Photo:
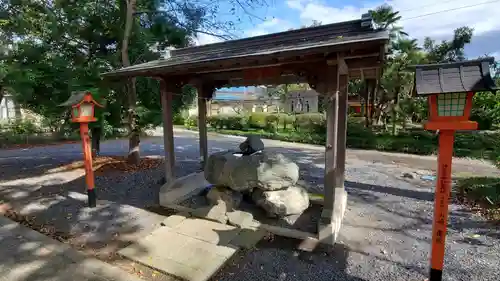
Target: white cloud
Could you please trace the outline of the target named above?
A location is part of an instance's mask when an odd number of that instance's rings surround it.
[[[295,26],[291,23],[282,19],[276,18],[271,18],[257,25],[252,29],[249,30],[245,32],[245,35],[250,37],[262,35],[277,32],[283,31],[291,28]]]
[[[497,57],[500,52],[499,40],[495,34],[500,34],[500,19],[497,14],[500,9],[500,2],[479,5],[489,0],[480,0],[476,3],[468,0],[421,0],[417,1],[409,0],[366,0],[362,2],[356,1],[356,6],[352,5],[341,6],[330,0],[284,0],[287,7],[280,12],[288,15],[269,19],[245,31],[243,37],[255,36],[284,31],[306,25],[310,25],[314,21],[318,21],[324,24],[358,19],[369,10],[386,3],[392,6],[395,11],[399,11],[402,18],[400,23],[408,33],[422,43],[424,37],[428,36],[438,41],[452,38],[454,29],[463,26],[468,26],[474,28],[474,34],[476,38],[466,49],[474,56],[490,53]],[[197,45],[219,42],[220,38],[203,34],[199,34],[195,41]],[[460,8],[472,5],[477,5],[469,8]],[[298,13],[298,16],[291,17],[294,13]]]
[[[500,30],[500,20],[498,19],[497,12],[500,8],[500,2],[485,4],[468,8],[458,9],[458,8],[482,3],[483,2],[476,3],[465,0],[421,0],[417,2],[410,0],[391,0],[387,1],[371,2],[360,7],[349,6],[337,7],[327,5],[322,2],[314,0],[287,0],[287,6],[300,12],[300,19],[302,24],[308,24],[315,20],[322,22],[323,24],[355,19],[360,18],[361,14],[366,13],[367,11],[385,3],[391,5],[395,11],[400,11],[400,14],[403,18],[401,24],[410,35],[418,39],[422,39],[427,36],[437,39],[445,39],[451,37],[454,29],[466,25],[475,29],[475,35],[480,35],[484,33],[496,30]],[[442,11],[455,9],[447,12]]]
[[[258,24],[253,28],[244,32],[244,37],[251,37],[256,36],[263,35],[275,32],[279,32],[293,27],[292,23],[276,18],[272,18],[262,22]],[[202,33],[198,33],[197,37],[193,38],[195,45],[202,45],[216,43],[224,40],[219,37],[210,35]]]
[[[197,35],[193,40],[196,46],[197,45],[202,45],[215,43],[223,41],[220,37],[210,35],[202,33],[198,33]]]

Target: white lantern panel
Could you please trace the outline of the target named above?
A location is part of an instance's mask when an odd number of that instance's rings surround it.
[[[80,117],[93,117],[93,105],[90,103],[82,103],[80,107]]]
[[[467,97],[467,93],[447,93],[445,94],[440,94],[437,96],[438,116],[463,116]]]

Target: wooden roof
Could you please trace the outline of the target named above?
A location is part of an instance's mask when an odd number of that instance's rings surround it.
[[[69,107],[75,105],[79,103],[83,100],[85,96],[88,92],[86,91],[75,91],[74,93],[73,91],[68,99],[68,100],[58,106],[65,106]]]
[[[387,31],[378,31],[373,28],[372,19],[365,14],[361,19],[295,30],[237,40],[233,40],[212,44],[171,50],[170,57],[115,70],[102,75],[106,77],[156,76],[161,77],[218,73],[222,71],[232,71],[258,67],[264,67],[292,62],[306,64],[308,60],[321,58],[324,62],[331,53],[343,52],[352,59],[361,59],[367,57],[375,57],[372,62],[363,64],[358,63],[358,67],[379,67],[380,60],[382,60],[389,37]],[[211,79],[216,80],[221,77],[217,76]]]
[[[490,74],[490,64],[494,62],[494,58],[483,58],[485,59],[472,60],[459,62],[421,65],[416,65],[415,88],[417,95],[424,95],[444,93],[469,92],[491,91],[496,90],[496,86]]]

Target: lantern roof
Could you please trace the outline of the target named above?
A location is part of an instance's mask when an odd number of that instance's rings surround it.
[[[93,99],[91,93],[87,91],[74,91],[76,92],[72,92],[71,96],[68,99],[68,100],[63,103],[62,103],[58,106],[64,106],[69,107],[69,106],[73,107],[78,105],[85,101],[90,102],[99,107],[104,107]]]
[[[497,89],[495,83],[490,74],[490,64],[494,63],[494,58],[489,57],[481,59],[447,63],[431,64],[419,65],[415,65],[415,85],[414,89],[417,95],[425,95],[446,93],[467,92],[493,91]]]

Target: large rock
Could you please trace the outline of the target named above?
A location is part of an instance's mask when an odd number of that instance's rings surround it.
[[[291,186],[283,190],[269,191],[255,190],[252,195],[254,202],[268,213],[269,216],[274,217],[282,217],[300,214],[309,207],[309,198],[306,190],[297,186]]]
[[[240,204],[242,200],[243,195],[240,193],[229,189],[224,187],[212,187],[206,196],[208,202],[213,205],[216,205],[222,202],[225,204],[228,212],[235,210]]]
[[[260,137],[251,135],[252,136],[247,137],[247,139],[239,145],[239,147],[241,151],[244,155],[250,155],[259,151],[262,151],[264,148],[264,144]]]
[[[209,183],[218,185],[217,184],[223,181],[221,179],[225,165],[229,158],[236,157],[232,154],[236,153],[236,151],[222,151],[211,154],[208,158],[205,166],[204,173],[205,178]]]
[[[297,181],[299,177],[299,167],[294,163],[281,154],[272,154],[268,152],[262,152],[244,156],[231,151],[215,153],[209,156],[205,172],[205,177],[207,181],[215,185],[225,186],[239,192],[258,188],[264,190],[279,190],[294,185]]]
[[[194,215],[225,224],[227,223],[228,219],[227,214],[226,216],[227,207],[225,203],[224,202],[220,202],[219,204],[213,205],[198,208],[193,211]]]

